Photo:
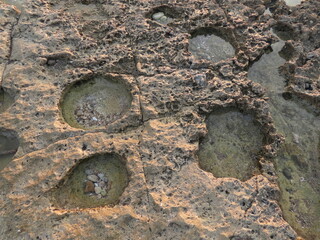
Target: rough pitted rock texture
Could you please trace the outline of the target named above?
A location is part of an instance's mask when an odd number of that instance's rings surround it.
[[[13,160],[0,174],[0,239],[225,239],[297,239],[297,234],[282,217],[282,213],[277,201],[279,194],[272,159],[284,139],[276,132],[269,110],[268,102],[260,85],[246,79],[248,66],[263,54],[275,39],[269,31],[273,25],[281,23],[291,28],[295,37],[290,44],[295,59],[290,61],[283,70],[288,78],[291,90],[312,100],[318,99],[319,91],[315,84],[319,79],[318,65],[319,53],[319,0],[309,0],[296,7],[288,8],[283,1],[241,0],[216,1],[196,0],[176,1],[54,0],[24,0],[19,10],[12,6],[0,3],[1,53],[0,57],[2,86],[15,95],[15,104],[0,116],[0,128],[13,129],[19,136],[20,146]],[[231,178],[217,178],[199,168],[197,153],[200,138],[206,134],[205,118],[217,107],[232,107],[251,112],[260,125],[265,138],[265,143],[260,161],[262,173],[244,182]],[[65,87],[85,76],[104,73],[128,75],[133,102],[129,112],[104,128],[85,130],[73,128],[63,121],[59,107],[59,102]],[[116,153],[125,159],[130,180],[117,205],[94,208],[66,209],[53,205],[47,193],[56,187],[80,161],[95,154]],[[213,28],[223,34],[236,49],[235,57],[215,63],[194,58],[188,50],[189,33],[199,28]],[[151,15],[162,4],[172,11],[173,21],[166,25],[152,20]],[[263,14],[269,6],[273,16]],[[305,89],[307,79],[313,87]]]

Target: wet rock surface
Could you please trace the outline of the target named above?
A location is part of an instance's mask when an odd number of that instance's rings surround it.
[[[275,162],[280,190],[280,203],[285,218],[300,234],[308,239],[317,239],[320,234],[320,224],[318,220],[320,216],[320,187],[318,177],[320,173],[319,156],[319,130],[320,123],[318,119],[319,110],[304,100],[295,96],[291,91],[286,91],[286,86],[285,79],[279,74],[279,69],[286,61],[283,57],[290,56],[290,50],[283,39],[279,39],[279,41],[271,45],[273,51],[262,56],[248,71],[248,78],[260,83],[267,89],[267,94],[270,98],[270,110],[278,130],[285,136],[286,140],[282,148],[275,159]],[[283,31],[279,36],[286,38],[291,35]]]
[[[209,29],[204,28],[192,34],[193,35],[189,42],[189,46],[188,50],[197,58],[201,59],[205,59],[213,62],[217,62],[231,58],[235,55],[235,51],[232,45],[224,39],[214,34],[216,32]]]
[[[101,1],[59,0],[37,1],[22,0],[23,11],[11,5],[0,3],[1,35],[1,85],[16,101],[1,113],[0,128],[14,130],[19,138],[20,146],[12,161],[0,172],[0,236],[4,239],[181,239],[193,239],[297,239],[299,234],[306,239],[319,239],[319,236],[306,234],[290,221],[281,207],[281,194],[285,193],[278,181],[283,175],[288,181],[297,179],[296,167],[279,168],[275,157],[291,139],[279,130],[266,85],[248,79],[248,70],[277,40],[269,30],[277,24],[278,30],[289,29],[291,38],[285,41],[286,51],[282,51],[286,57],[280,69],[286,84],[279,97],[300,97],[317,108],[319,71],[319,0],[310,0],[289,8],[284,1],[201,1],[158,1]],[[259,158],[260,173],[242,181],[231,177],[219,177],[200,168],[198,158],[199,144],[209,131],[206,125],[206,116],[214,112],[218,107],[242,109],[252,114],[264,139]],[[97,127],[71,127],[61,113],[61,99],[69,85],[97,75],[114,75],[121,76],[132,99],[130,107],[117,119],[103,122]],[[188,49],[192,33],[202,28],[215,28],[235,49],[234,56],[218,62],[195,58]],[[113,199],[106,203],[114,183],[112,177],[101,169],[88,166],[79,171],[85,159],[104,154],[114,154],[124,159],[128,178],[126,187]],[[99,197],[99,174],[103,174],[108,180],[105,184],[111,187],[105,197]],[[151,16],[160,12],[173,19],[168,23],[158,22]],[[301,136],[306,133],[303,128],[291,138],[294,145],[302,143]],[[306,166],[296,153],[296,165]],[[71,189],[78,189],[82,196],[73,194]],[[268,7],[272,14],[263,14]],[[69,113],[79,116],[75,109]],[[81,176],[82,181],[77,181],[76,175]],[[92,170],[93,174],[87,174],[85,170]],[[80,205],[84,197],[87,204]],[[6,1],[14,5],[18,1]]]

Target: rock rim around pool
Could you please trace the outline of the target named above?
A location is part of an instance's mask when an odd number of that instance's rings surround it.
[[[113,206],[118,203],[119,199],[129,182],[129,177],[125,162],[125,160],[116,154],[107,153],[105,154],[95,155],[88,158],[84,159],[62,179],[58,186],[49,192],[49,194],[53,204],[58,207],[67,209],[80,208],[90,208],[106,206]]]
[[[139,89],[134,84],[134,80],[131,76],[115,74],[90,74],[70,84],[64,89],[60,102],[60,109],[63,120],[68,123],[71,127],[83,129],[88,129],[105,128],[114,123],[120,121],[120,125],[134,124],[131,120],[138,120],[140,115],[139,100],[136,96]]]

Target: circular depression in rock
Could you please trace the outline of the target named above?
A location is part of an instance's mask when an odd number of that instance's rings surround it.
[[[10,162],[17,151],[17,150],[19,146],[19,142],[15,132],[6,130],[0,130],[0,171],[5,168],[8,163]]]
[[[234,109],[219,109],[210,114],[206,121],[208,132],[204,139],[200,142],[198,155],[200,167],[204,170],[212,173],[216,177],[232,177],[244,181],[250,178],[254,175],[260,173],[259,161],[258,161],[257,157],[262,145],[263,136],[258,125],[254,121],[253,117],[249,114],[244,114]]]
[[[128,173],[123,159],[119,155],[113,154],[105,154],[101,155],[96,155],[83,160],[79,165],[75,167],[62,183],[55,189],[51,193],[53,201],[57,206],[64,208],[88,208],[109,205],[115,205],[118,201],[128,183]]]
[[[13,104],[14,100],[3,88],[0,88],[0,113],[4,112],[5,111]]]
[[[233,57],[235,54],[235,50],[233,46],[227,41],[225,37],[224,37],[214,29],[209,29],[203,28],[205,29],[199,29],[191,33],[191,39],[189,39],[189,49],[188,47],[189,52],[193,54],[196,58],[208,60],[213,62],[217,62]]]
[[[118,119],[131,107],[132,97],[129,90],[120,77],[108,76],[97,76],[92,78],[76,82],[67,87],[65,91],[60,105],[63,117],[68,124],[73,127],[86,129],[95,128],[106,125]]]

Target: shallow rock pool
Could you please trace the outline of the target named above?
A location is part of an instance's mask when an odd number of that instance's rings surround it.
[[[319,151],[320,125],[320,120],[316,111],[308,103],[289,94],[284,94],[285,88],[285,79],[279,75],[279,67],[286,62],[279,54],[284,45],[284,40],[280,40],[272,45],[272,52],[264,55],[249,69],[248,78],[259,83],[266,88],[268,97],[270,98],[270,110],[278,131],[285,136],[285,143],[282,149],[274,160],[276,167],[278,178],[278,182],[281,192],[280,204],[285,218],[294,229],[302,236],[308,239],[317,239],[320,235],[320,163],[319,159],[320,155]]]

